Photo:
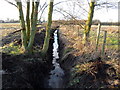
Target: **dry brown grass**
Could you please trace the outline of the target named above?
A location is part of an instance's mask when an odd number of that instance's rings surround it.
[[[20,25],[20,23],[0,23],[0,27],[6,28],[11,27],[19,27]]]
[[[102,44],[100,44],[97,53],[95,50],[96,45],[95,42],[96,42],[94,38],[96,37],[92,37],[90,40],[92,41],[86,46],[82,43],[83,29],[79,29],[79,31],[78,30],[78,26],[74,26],[73,28],[73,25],[69,26],[65,25],[60,27],[60,37],[65,45],[65,49],[68,48],[73,48],[75,52],[71,51],[64,56],[70,53],[70,55],[72,55],[77,58],[75,65],[75,67],[72,67],[71,75],[70,86],[71,87],[75,88],[76,87],[87,87],[88,84],[88,87],[99,87],[97,88],[105,87],[112,88],[110,87],[116,88],[113,86],[120,86],[120,63],[117,51],[117,49],[110,48],[107,46],[105,50],[105,57],[101,57],[101,53],[100,53],[102,46]],[[112,39],[117,39],[116,35],[118,30],[118,27],[116,26],[104,26],[101,28],[103,32],[105,30],[109,33],[108,36],[107,40],[111,40],[115,41]],[[97,35],[93,33],[96,32],[97,26],[92,26],[92,31],[92,35]],[[71,58],[69,58],[69,55],[68,56],[68,60],[66,59],[65,58],[66,62],[70,62]],[[100,57],[102,58],[102,62],[103,63],[99,62],[98,57]],[[111,76],[114,75],[114,71],[114,69],[116,74],[115,75],[117,78],[117,79]],[[111,67],[107,69],[105,69],[105,68],[107,65]],[[94,79],[92,80],[88,80],[92,77]],[[100,70],[104,71],[101,74]],[[102,86],[101,83],[101,82],[104,82]],[[96,76],[100,76],[100,80],[98,77]],[[91,82],[93,81],[93,83],[88,83]],[[107,83],[109,83],[108,87],[107,84]],[[108,73],[109,77],[107,75]],[[113,34],[112,36],[110,35]],[[103,38],[101,41],[102,42]],[[79,32],[79,34],[77,33]],[[111,43],[110,41],[109,43]],[[115,47],[114,45],[113,47]],[[99,67],[99,71],[98,69]],[[73,73],[73,77],[72,75]]]
[[[99,44],[98,51],[94,50],[96,49],[96,43],[95,39],[91,39],[90,43],[86,46],[82,43],[83,29],[79,29],[79,31],[78,30],[78,26],[70,25],[63,25],[65,26],[61,26],[60,29],[60,37],[65,45],[65,49],[70,48],[74,49],[69,52],[71,52],[70,54],[72,53],[73,56],[78,57],[80,58],[78,58],[79,60],[77,61],[82,62],[86,62],[90,60],[93,60],[100,56],[101,56],[102,43]],[[114,59],[119,57],[117,57],[118,53],[116,53],[117,51],[117,45],[114,45],[110,47],[108,46],[106,46],[105,51],[106,55],[105,53],[105,57],[102,58],[109,58]],[[109,27],[107,26],[105,27],[105,26],[103,27],[109,29],[110,28],[114,28],[113,31],[116,30],[117,26],[113,26]],[[112,38],[108,38],[108,40],[113,38],[117,40],[117,37],[110,37]],[[116,32],[112,33],[115,35],[116,35]],[[104,40],[102,39],[100,42],[101,42]],[[110,32],[111,32],[111,30],[107,31]],[[91,32],[94,33],[93,31]],[[107,34],[110,35],[112,34]],[[94,25],[93,27],[95,27]],[[93,28],[91,29],[93,30]],[[77,33],[79,32],[79,34]]]
[[[74,26],[62,26],[60,29],[60,31],[61,35],[62,33],[61,38],[65,38],[63,39],[68,42],[66,43],[67,42],[63,42],[68,45],[65,46],[73,48],[77,51],[73,53],[75,54],[73,55],[77,56],[84,53],[88,53],[92,52],[95,47],[95,45],[91,42],[88,46],[87,48],[82,42],[82,32],[79,30],[78,32],[78,26],[72,27]],[[79,35],[78,33],[79,31]]]
[[[90,38],[92,41],[88,44],[90,45],[84,46],[84,44],[82,42],[83,33],[83,29],[79,29],[81,28],[77,25],[65,25],[60,27],[61,38],[62,38],[66,41],[65,43],[67,47],[71,47],[78,51],[78,52],[76,53],[78,54],[79,51],[79,53],[87,53],[85,52],[89,53],[94,51],[96,46],[96,42],[95,40],[96,36],[91,36]],[[118,26],[102,26],[101,29],[101,31],[105,31],[104,30],[108,31],[108,37],[110,37],[106,40],[110,40],[109,41],[113,38],[116,38],[117,41],[117,37],[116,35],[117,31],[118,33]],[[93,25],[91,31],[92,29],[92,33],[94,33],[91,35],[96,35],[97,27],[98,26]],[[109,50],[109,48],[110,47],[106,46],[106,50]],[[100,44],[99,49],[100,51],[100,49],[102,45],[102,44]],[[114,35],[111,37],[110,35]],[[103,34],[103,32],[100,33]],[[116,36],[116,37],[113,37],[114,36]],[[99,42],[101,43],[101,41]]]
[[[70,84],[69,82],[70,86],[68,87],[75,87],[73,88],[78,87],[88,87],[95,88],[95,87],[99,88],[103,87],[104,88],[108,87],[106,88],[116,88],[120,87],[120,72],[117,70],[120,69],[119,64],[118,65],[119,61],[111,60],[109,61],[98,61],[90,62],[82,64],[77,64],[72,70],[72,74]]]
[[[8,35],[10,33],[15,31],[20,28],[20,24],[18,23],[0,23],[0,33],[2,33],[2,37],[4,37]]]
[[[101,31],[106,31],[110,33],[118,33],[118,26],[101,26]],[[92,25],[92,30],[97,30],[97,27],[99,26],[95,25]]]

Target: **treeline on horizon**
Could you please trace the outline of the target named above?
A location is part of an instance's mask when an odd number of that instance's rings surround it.
[[[79,24],[84,25],[86,21],[86,20],[53,20],[53,24],[56,23],[54,24],[58,24],[61,25],[59,24],[66,25],[81,25]],[[117,22],[100,22],[100,20],[93,20],[92,23],[92,25],[99,25],[97,24],[101,23],[101,25],[112,25],[119,26],[120,25],[120,21],[119,23]],[[0,20],[0,23],[19,23],[19,20],[14,20],[8,21]],[[41,22],[43,21],[38,21],[38,25],[40,23],[45,23],[45,21]]]
[[[54,20],[53,23],[54,25],[54,23],[66,25],[81,25],[79,24],[84,25],[86,24],[84,23],[88,20]],[[100,22],[100,20],[93,20],[92,23],[92,25],[99,25],[97,24],[101,23],[101,25],[113,25],[117,26],[120,25],[120,21],[119,23],[117,22]]]

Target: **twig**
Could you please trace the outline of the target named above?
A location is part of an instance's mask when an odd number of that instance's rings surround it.
[[[5,1],[14,6],[17,7],[17,5],[7,0],[5,0]]]

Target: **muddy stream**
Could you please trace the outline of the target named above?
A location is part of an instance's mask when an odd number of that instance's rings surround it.
[[[58,62],[59,58],[59,54],[58,49],[59,48],[58,41],[58,31],[57,29],[54,33],[54,37],[53,50],[53,61],[52,62],[54,69],[53,68],[50,72],[49,82],[48,80],[49,84],[49,86],[52,88],[63,88],[64,87],[63,83],[64,71],[60,66],[60,64]]]

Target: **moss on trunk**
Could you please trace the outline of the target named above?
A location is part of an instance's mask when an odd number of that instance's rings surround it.
[[[34,13],[32,12],[33,13],[33,17],[31,27],[30,38],[27,49],[29,53],[32,53],[32,48],[34,41],[34,39],[36,31],[37,20],[38,14],[38,10],[39,2],[37,0],[35,3],[34,11],[33,9]]]
[[[27,44],[29,42],[30,34],[30,0],[27,0],[27,5],[26,18],[26,30],[27,40]]]
[[[24,16],[22,8],[22,3],[21,2],[17,2],[17,4],[19,12],[19,16],[21,28],[22,28],[21,33],[22,44],[22,48],[26,51],[27,43],[26,33],[26,29],[25,25]]]
[[[42,51],[43,55],[45,55],[48,49],[49,45],[50,35],[50,31],[52,22],[52,18],[53,6],[53,0],[50,0],[49,9],[48,16],[48,20],[46,28],[46,34],[43,47]]]
[[[90,7],[88,15],[88,19],[86,23],[84,31],[84,35],[83,40],[84,38],[85,44],[88,40],[90,31],[92,23],[93,16],[94,14],[95,2],[91,2],[93,1],[91,0]]]

